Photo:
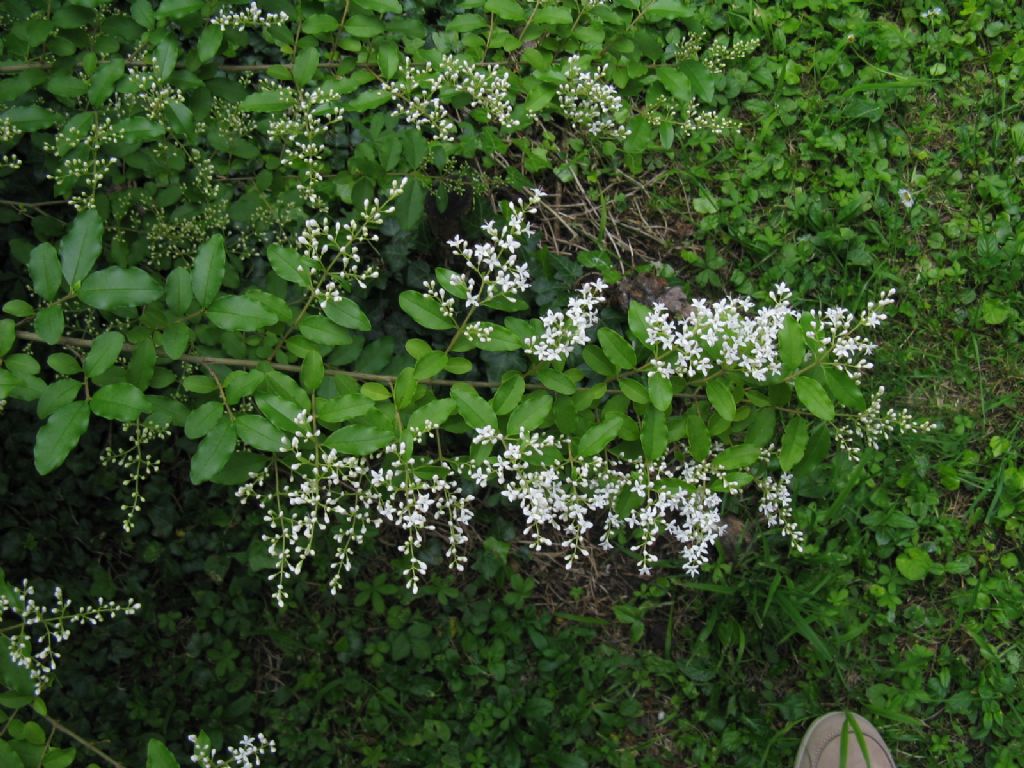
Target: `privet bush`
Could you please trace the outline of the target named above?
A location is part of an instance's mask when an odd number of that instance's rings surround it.
[[[146,446],[171,439],[190,455],[192,482],[230,484],[264,516],[276,600],[285,605],[290,583],[320,551],[333,589],[343,588],[353,549],[382,526],[398,527],[406,582],[413,591],[431,562],[463,568],[469,526],[481,505],[503,505],[533,546],[560,548],[568,568],[592,546],[630,548],[644,574],[658,562],[657,538],[665,535],[682,568],[696,575],[720,532],[724,508],[752,506],[800,546],[789,487],[839,448],[851,453],[913,423],[865,392],[873,345],[866,334],[885,318],[889,294],[861,309],[798,310],[781,284],[760,306],[745,298],[608,305],[609,285],[624,277],[627,242],[613,224],[618,200],[605,200],[603,187],[627,177],[642,198],[646,175],[687,160],[687,146],[736,129],[716,79],[730,60],[752,53],[757,42],[710,36],[698,11],[676,0],[524,4],[511,0],[420,5],[392,0],[236,6],[198,0],[127,3],[9,3],[5,8],[0,89],[1,219],[10,248],[0,289],[0,399],[32,404],[41,422],[33,455],[40,475],[58,469],[90,426],[118,425],[101,460],[124,469],[123,522],[129,532],[144,510],[146,478],[160,469]],[[562,259],[567,242],[585,250],[579,264]],[[3,607],[26,613],[26,592]],[[200,739],[198,762],[216,764]]]

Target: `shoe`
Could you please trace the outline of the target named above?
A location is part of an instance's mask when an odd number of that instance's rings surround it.
[[[840,747],[843,737],[844,724],[848,720],[845,712],[831,712],[814,721],[802,740],[794,768],[840,768]],[[846,727],[846,768],[896,768],[890,751],[876,728],[860,715],[852,714],[863,735],[867,753],[866,760],[852,724]]]

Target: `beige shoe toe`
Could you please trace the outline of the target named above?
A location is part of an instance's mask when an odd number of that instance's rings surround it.
[[[843,728],[847,715],[841,712],[832,712],[817,719],[809,728],[801,744],[796,763],[796,768],[840,768],[840,758]],[[849,725],[846,730],[847,755],[846,768],[896,768],[891,753],[876,728],[861,716],[854,714],[855,719],[863,734],[867,751],[866,760],[853,727]]]

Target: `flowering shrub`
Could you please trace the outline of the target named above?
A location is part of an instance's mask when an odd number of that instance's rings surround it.
[[[41,425],[35,443],[35,466],[44,476],[61,466],[87,429],[105,421],[122,425],[128,444],[113,436],[102,461],[126,470],[123,526],[129,532],[144,508],[146,481],[160,466],[145,447],[184,435],[193,481],[229,484],[263,510],[277,600],[327,540],[333,590],[343,587],[353,552],[372,529],[399,528],[406,583],[415,591],[433,556],[426,544],[438,536],[450,567],[463,569],[469,528],[480,505],[501,498],[512,507],[532,547],[559,547],[568,566],[597,547],[628,546],[645,574],[659,561],[658,538],[670,538],[685,570],[696,575],[721,532],[723,510],[757,489],[761,515],[799,545],[790,484],[829,455],[831,441],[850,454],[914,423],[861,392],[874,346],[862,333],[883,321],[890,294],[858,313],[841,308],[801,312],[780,285],[760,308],[744,297],[676,305],[631,303],[623,317],[606,308],[605,293],[622,273],[609,267],[565,292],[564,309],[537,311],[530,263],[541,218],[553,211],[538,186],[562,193],[585,176],[595,187],[624,167],[640,173],[677,160],[694,133],[720,134],[738,125],[723,114],[715,79],[729,62],[754,52],[756,40],[709,39],[694,11],[677,0],[658,0],[636,8],[594,2],[525,8],[514,0],[493,0],[443,16],[429,48],[423,11],[391,0],[359,0],[337,13],[330,3],[294,9],[166,1],[94,9],[72,4],[10,13],[3,47],[12,64],[0,86],[0,182],[11,252],[0,321],[0,399],[33,403]],[[425,212],[440,215],[467,175],[498,215],[475,232],[467,224],[448,242],[443,264],[426,265],[413,257]]]

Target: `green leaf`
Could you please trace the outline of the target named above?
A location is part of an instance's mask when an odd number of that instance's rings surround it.
[[[365,112],[376,108],[388,102],[391,98],[390,94],[381,90],[365,90],[360,92],[347,103],[346,108],[353,112]]]
[[[911,581],[922,581],[931,572],[934,562],[929,553],[917,547],[912,547],[896,557],[896,565],[897,569],[903,577]]]
[[[86,375],[90,378],[98,377],[112,366],[116,361],[124,345],[125,338],[119,331],[106,331],[95,339],[91,348],[86,357],[84,367]]]
[[[211,237],[200,247],[192,268],[192,284],[193,294],[201,307],[208,307],[218,295],[224,277],[226,260],[224,239],[221,234],[216,234]]]
[[[401,3],[397,0],[354,0],[354,4],[368,11],[376,13],[384,13],[403,14],[403,9]]]
[[[406,290],[399,295],[399,305],[411,319],[423,327],[433,330],[447,330],[455,327],[455,323],[441,311],[441,307],[436,299],[416,291]]]
[[[637,365],[636,354],[632,346],[618,333],[611,329],[602,327],[597,332],[599,343],[608,360],[622,370],[632,371]]]
[[[526,15],[525,11],[519,3],[514,0],[487,0],[484,4],[484,9],[489,12],[506,21],[520,21],[525,19]]]
[[[323,359],[319,352],[311,349],[304,358],[300,370],[300,381],[304,389],[308,392],[312,393],[316,391],[323,381],[325,370]]]
[[[34,327],[37,334],[46,342],[50,344],[56,344],[64,332],[64,313],[61,305],[57,304],[45,308],[39,311],[34,319]]]
[[[343,296],[340,300],[330,301],[324,309],[325,314],[335,323],[344,328],[367,332],[371,330],[371,324],[367,316],[353,300]]]
[[[290,92],[282,91],[265,91],[250,94],[239,104],[238,108],[243,111],[262,113],[271,113],[284,111],[293,106],[294,100]]]
[[[333,432],[324,442],[324,446],[347,455],[364,456],[379,450],[395,440],[395,436],[393,430],[384,429],[378,426],[364,425],[348,425]]]
[[[333,347],[350,344],[353,340],[350,334],[327,318],[320,316],[306,316],[300,324],[298,329],[301,335],[317,344]]]
[[[765,407],[757,409],[747,423],[745,441],[762,447],[769,445],[775,438],[777,417],[775,408]]]
[[[76,217],[69,230],[60,243],[60,251],[62,272],[69,285],[74,286],[79,283],[90,273],[102,251],[102,244],[104,228],[98,212],[94,209],[89,209]]]
[[[373,17],[360,14],[353,14],[345,24],[344,31],[356,38],[368,39],[376,37],[380,35],[384,32],[384,26],[379,20]]]
[[[999,325],[1004,323],[1009,317],[1012,309],[1004,302],[994,298],[985,298],[982,303],[982,317],[985,323],[989,325]]]
[[[204,403],[189,413],[185,420],[184,427],[184,432],[187,438],[197,440],[208,434],[220,421],[224,414],[224,406],[218,399]]]
[[[685,73],[672,68],[663,66],[657,68],[657,79],[674,98],[682,104],[689,107],[692,96],[692,87],[691,82]]]
[[[193,293],[190,270],[183,267],[176,267],[168,273],[166,280],[166,292],[165,299],[169,309],[179,315],[185,315],[191,306],[193,299]]]
[[[498,416],[510,414],[519,404],[525,392],[525,381],[522,375],[517,372],[510,372],[505,374],[501,385],[497,390],[492,400],[495,412]]]
[[[533,392],[525,398],[513,411],[509,416],[506,429],[506,434],[515,437],[523,430],[527,433],[531,432],[541,426],[551,411],[554,401],[550,394],[543,392]]]
[[[238,437],[249,446],[258,450],[273,452],[280,450],[285,435],[262,416],[255,414],[241,414],[235,418],[235,425]]]
[[[304,18],[302,30],[305,34],[316,35],[325,34],[333,32],[338,29],[339,23],[337,17],[327,14],[314,14]]]
[[[101,106],[113,93],[117,82],[125,75],[125,64],[123,59],[116,58],[100,66],[92,76],[88,94],[88,101],[93,108]]]
[[[824,369],[826,387],[833,397],[843,405],[852,410],[860,412],[866,409],[867,405],[864,397],[856,383],[845,371],[837,368],[828,368]]]
[[[27,105],[18,107],[13,107],[3,112],[0,117],[10,120],[16,129],[26,132],[33,132],[43,130],[52,126],[63,118],[56,113],[37,105]]]
[[[401,62],[401,57],[397,44],[390,40],[386,40],[378,44],[377,49],[377,61],[381,74],[385,80],[391,80],[395,77]]]
[[[594,425],[587,429],[579,439],[578,452],[580,456],[592,456],[601,452],[617,435],[624,421],[624,417],[620,414],[615,413],[608,416],[600,423]]]
[[[422,429],[428,421],[436,427],[441,427],[455,411],[457,407],[455,402],[449,398],[441,398],[429,402],[413,411],[406,420],[406,427],[410,429]]]
[[[592,345],[588,345],[583,348],[582,355],[583,361],[597,374],[607,377],[615,376],[617,372],[616,368],[606,356],[599,348]]]
[[[92,307],[103,310],[119,309],[138,306],[152,302],[160,298],[164,292],[164,286],[150,274],[137,267],[126,268],[113,266],[89,275],[82,284],[78,292],[79,300]]]
[[[187,349],[191,341],[191,333],[188,327],[183,323],[175,323],[162,331],[160,335],[160,341],[163,347],[165,354],[172,360],[176,360],[180,359]]]
[[[807,446],[809,434],[807,421],[799,416],[795,416],[787,424],[782,437],[779,459],[780,467],[784,472],[788,472],[800,462],[804,455]]]
[[[156,739],[150,739],[147,745],[147,755],[145,768],[180,768],[179,764],[171,751],[160,741]]]
[[[46,386],[40,395],[37,405],[37,416],[41,419],[45,419],[67,404],[75,401],[82,388],[82,383],[72,379],[59,379]]]
[[[392,390],[392,395],[395,406],[399,411],[406,408],[414,402],[417,392],[417,384],[414,369],[410,367],[406,367],[400,371],[394,382]]]
[[[757,462],[760,456],[760,448],[756,445],[745,443],[724,450],[715,457],[715,464],[726,470],[733,470],[745,468]]]
[[[16,325],[13,319],[9,318],[0,319],[0,358],[6,355],[13,347],[16,336]]]
[[[650,399],[647,388],[636,379],[628,378],[619,380],[619,386],[624,395],[631,401],[638,404],[646,404],[650,402]]]
[[[447,32],[455,34],[459,33],[470,32],[487,26],[487,22],[485,17],[479,14],[471,13],[460,13],[453,16],[445,28]]]
[[[219,328],[232,331],[253,331],[275,324],[278,320],[276,315],[263,307],[260,303],[241,296],[221,296],[208,308],[207,315],[212,323]]]
[[[832,421],[835,416],[834,406],[828,394],[819,382],[807,376],[799,376],[794,383],[798,399],[812,414],[825,421]]]
[[[649,376],[648,391],[651,402],[657,410],[666,411],[671,407],[673,396],[671,381],[659,373],[655,375],[650,377]]]
[[[180,20],[202,8],[202,0],[162,0],[156,12],[156,16],[161,19],[165,19]]]
[[[703,420],[696,411],[690,411],[686,416],[685,420],[688,449],[692,457],[699,462],[704,461],[710,452],[711,444],[711,436]]]
[[[330,423],[340,423],[363,415],[374,409],[374,401],[362,394],[350,393],[336,398],[318,399],[316,405],[316,414],[318,419]]]
[[[498,428],[498,420],[493,408],[471,385],[460,383],[451,385],[451,397],[455,402],[460,414],[470,427],[477,428],[489,425]]]
[[[49,242],[37,246],[31,251],[28,266],[29,272],[32,278],[34,291],[45,301],[53,300],[61,286],[62,276],[61,264],[56,250]]]
[[[432,350],[417,361],[414,370],[414,377],[416,381],[433,378],[443,370],[447,362],[447,355],[443,352],[439,350]]]
[[[223,38],[223,32],[218,25],[209,24],[205,27],[198,40],[197,45],[197,54],[200,62],[205,63],[213,59],[219,51]]]
[[[694,93],[703,101],[710,102],[714,100],[714,81],[712,76],[704,64],[696,61],[685,61],[678,64],[679,69],[688,77]]]
[[[134,385],[126,382],[122,382],[104,386],[94,392],[89,402],[90,407],[93,413],[103,418],[125,422],[135,421],[141,413],[150,411],[151,407],[144,393]]]
[[[302,49],[296,56],[292,69],[292,74],[294,82],[300,87],[304,87],[313,77],[317,72],[319,61],[319,49],[314,45]]]
[[[793,316],[788,316],[784,319],[783,326],[778,337],[779,355],[784,371],[791,372],[801,367],[805,356],[805,334],[799,322]]]
[[[136,344],[130,361],[127,367],[127,381],[143,390],[147,389],[155,374],[156,353],[155,346],[151,338],[145,338]]]
[[[656,460],[662,456],[667,448],[668,438],[666,424],[666,418],[664,412],[653,410],[648,410],[644,417],[643,426],[641,433],[641,445],[645,458],[650,461]]]
[[[237,440],[236,429],[233,423],[226,417],[222,417],[215,427],[201,440],[191,461],[190,470],[190,480],[195,485],[211,480],[228,462],[234,452]]]
[[[34,464],[40,475],[46,475],[62,465],[69,454],[73,450],[88,427],[90,416],[89,404],[84,401],[76,401],[61,407],[51,415],[37,434],[34,449]]]
[[[560,6],[549,5],[541,8],[534,16],[534,22],[538,24],[559,25],[569,25],[573,23],[573,18],[572,13],[568,8]]]
[[[268,258],[272,269],[283,280],[306,288],[310,288],[310,278],[308,272],[300,272],[299,268],[303,262],[297,251],[275,243],[270,245],[267,250]]]
[[[171,37],[165,37],[156,47],[156,74],[161,82],[166,82],[174,70],[178,56],[178,48],[177,41]]]
[[[562,373],[551,368],[545,368],[536,374],[537,379],[547,388],[564,395],[572,395],[576,393],[577,389],[576,385],[569,377]]]
[[[736,413],[736,403],[730,387],[726,382],[721,379],[713,379],[706,384],[706,392],[709,400],[717,413],[726,421],[731,422],[735,419]]]

